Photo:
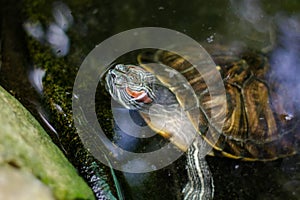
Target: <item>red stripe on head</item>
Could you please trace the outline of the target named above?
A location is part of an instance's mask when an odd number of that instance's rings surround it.
[[[151,103],[152,101],[152,100],[144,90],[138,91],[133,91],[127,87],[126,88],[126,92],[132,97],[138,101],[141,102],[148,104],[146,103]]]

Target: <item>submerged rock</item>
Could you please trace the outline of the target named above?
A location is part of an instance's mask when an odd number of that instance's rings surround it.
[[[55,199],[49,187],[42,183],[38,178],[26,171],[17,169],[17,168],[7,165],[9,166],[0,166],[0,199],[12,200],[17,199],[27,200],[36,199],[53,200]]]
[[[74,167],[68,161],[61,151],[57,147],[39,124],[27,110],[0,86],[0,176],[0,199],[16,199],[14,195],[22,195],[22,200],[27,198],[21,194],[26,193],[32,197],[28,199],[37,199],[33,197],[39,197],[38,199],[95,199],[91,190],[81,177],[77,173]]]

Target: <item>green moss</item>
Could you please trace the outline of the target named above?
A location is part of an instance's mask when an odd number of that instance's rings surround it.
[[[58,133],[60,145],[64,148],[70,161],[77,167],[82,175],[87,181],[93,189],[99,193],[99,191],[105,190],[105,195],[111,196],[111,200],[114,198],[109,188],[114,184],[110,176],[110,171],[107,167],[96,161],[84,147],[73,125],[72,112],[72,90],[73,80],[75,79],[76,71],[72,65],[67,65],[68,61],[64,58],[55,58],[48,46],[43,46],[33,39],[29,37],[28,40],[30,56],[32,54],[32,59],[36,66],[44,68],[47,70],[46,76],[43,81],[44,85],[44,97],[43,99],[45,106],[49,111],[51,115],[51,122]],[[94,173],[99,178],[96,182],[92,180],[90,173]],[[97,163],[97,167],[90,167],[91,163]]]
[[[91,39],[96,36],[92,34],[88,43],[85,37],[85,32],[79,33],[82,27],[78,28],[77,26],[86,26],[87,30],[91,30],[91,27],[97,27],[99,33],[102,26],[92,23],[101,23],[96,21],[100,16],[108,12],[104,10],[98,14],[94,15],[91,10],[95,9],[89,0],[84,1],[75,1],[63,2],[69,6],[72,11],[73,16],[77,23],[66,32],[71,42],[70,50],[67,56],[63,57],[56,57],[51,48],[47,42],[43,43],[30,36],[26,38],[29,57],[36,68],[41,68],[45,70],[46,74],[43,80],[43,100],[44,106],[49,112],[51,125],[55,128],[59,138],[57,144],[63,148],[68,158],[93,189],[96,195],[104,198],[115,199],[114,194],[115,194],[114,183],[110,169],[95,159],[84,147],[77,133],[73,124],[72,113],[72,89],[77,71],[85,56],[93,47],[95,40]],[[51,11],[52,1],[43,1],[25,0],[24,5],[23,12],[28,21],[39,23],[46,29],[49,24],[54,22]],[[102,30],[102,34],[106,35],[108,33]],[[43,12],[46,7],[47,11]],[[91,12],[87,12],[89,9]]]
[[[93,193],[73,167],[64,156],[62,152],[53,144],[50,138],[39,124],[21,104],[10,95],[0,86],[0,108],[1,112],[0,119],[0,165],[8,164],[13,165],[18,168],[21,168],[33,174],[45,184],[51,188],[54,195],[57,199],[94,199]]]

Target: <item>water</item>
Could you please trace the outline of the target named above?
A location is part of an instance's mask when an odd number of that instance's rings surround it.
[[[2,59],[1,72],[1,84],[15,95],[39,118],[41,93],[49,97],[48,91],[51,85],[60,86],[65,88],[58,91],[64,93],[65,97],[54,102],[59,111],[65,109],[63,100],[69,99],[76,72],[86,55],[98,44],[107,38],[122,31],[137,27],[150,26],[164,27],[176,30],[186,34],[204,45],[211,44],[221,44],[248,47],[264,53],[268,56],[275,77],[280,80],[282,84],[291,88],[288,92],[288,102],[299,102],[300,97],[299,92],[300,85],[298,79],[299,70],[300,36],[300,4],[298,0],[284,1],[233,0],[223,1],[216,0],[206,1],[193,0],[188,2],[178,1],[139,1],[129,0],[125,1],[117,0],[113,2],[107,0],[99,1],[86,0],[78,1],[43,2],[27,0],[17,4],[14,13],[2,8],[1,17],[1,55]],[[215,199],[300,199],[300,160],[298,156],[270,162],[244,162],[227,158],[211,157],[207,158],[214,179],[215,189]],[[186,181],[183,158],[167,168],[148,174],[131,174],[118,172],[118,176],[126,199],[182,199],[181,191]],[[295,110],[286,106],[287,118],[293,118]],[[32,51],[32,45],[41,45],[36,52]],[[29,43],[27,36],[33,37],[36,44]],[[110,131],[111,123],[108,119],[106,131]],[[40,58],[38,52],[47,51]],[[111,104],[106,102],[102,105],[107,108]],[[279,86],[277,92],[282,92]],[[104,101],[110,101],[107,96]],[[41,85],[42,76],[44,81]],[[56,61],[47,62],[52,59]]]

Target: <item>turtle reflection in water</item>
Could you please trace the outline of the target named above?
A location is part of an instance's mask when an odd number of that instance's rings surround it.
[[[224,124],[222,130],[214,129],[214,125],[210,122],[211,110],[215,107],[222,107],[224,102],[212,101],[205,81],[205,75],[201,74],[184,58],[172,52],[161,50],[155,50],[142,53],[138,56],[139,66],[118,64],[108,71],[106,78],[107,88],[113,98],[128,109],[137,109],[151,128],[183,150],[187,150],[187,169],[189,177],[189,181],[183,191],[185,199],[213,199],[213,184],[209,169],[201,152],[202,146],[209,145],[213,147],[209,155],[216,155],[248,161],[269,161],[295,154],[299,145],[300,134],[299,123],[299,102],[292,101],[287,87],[281,83],[280,78],[272,72],[267,59],[264,55],[250,50],[231,49],[222,47],[212,47],[209,51],[222,77],[226,93],[227,107],[220,110]],[[200,137],[196,137],[189,149],[185,149],[185,142],[188,129],[178,129],[179,126],[186,127],[185,120],[181,119],[175,109],[173,114],[168,114],[168,108],[173,106],[178,107],[184,107],[183,93],[176,91],[176,87],[168,88],[164,86],[164,82],[170,82],[170,77],[157,76],[151,72],[149,63],[159,63],[163,66],[171,67],[183,76],[193,89],[200,103],[199,108],[200,117],[196,124],[192,122],[190,126],[194,126],[194,130],[198,130]],[[154,117],[159,121],[163,121],[165,116],[171,118],[173,124],[164,127],[163,129],[153,122]],[[148,115],[152,104],[163,104],[163,107],[158,107],[154,116]]]

